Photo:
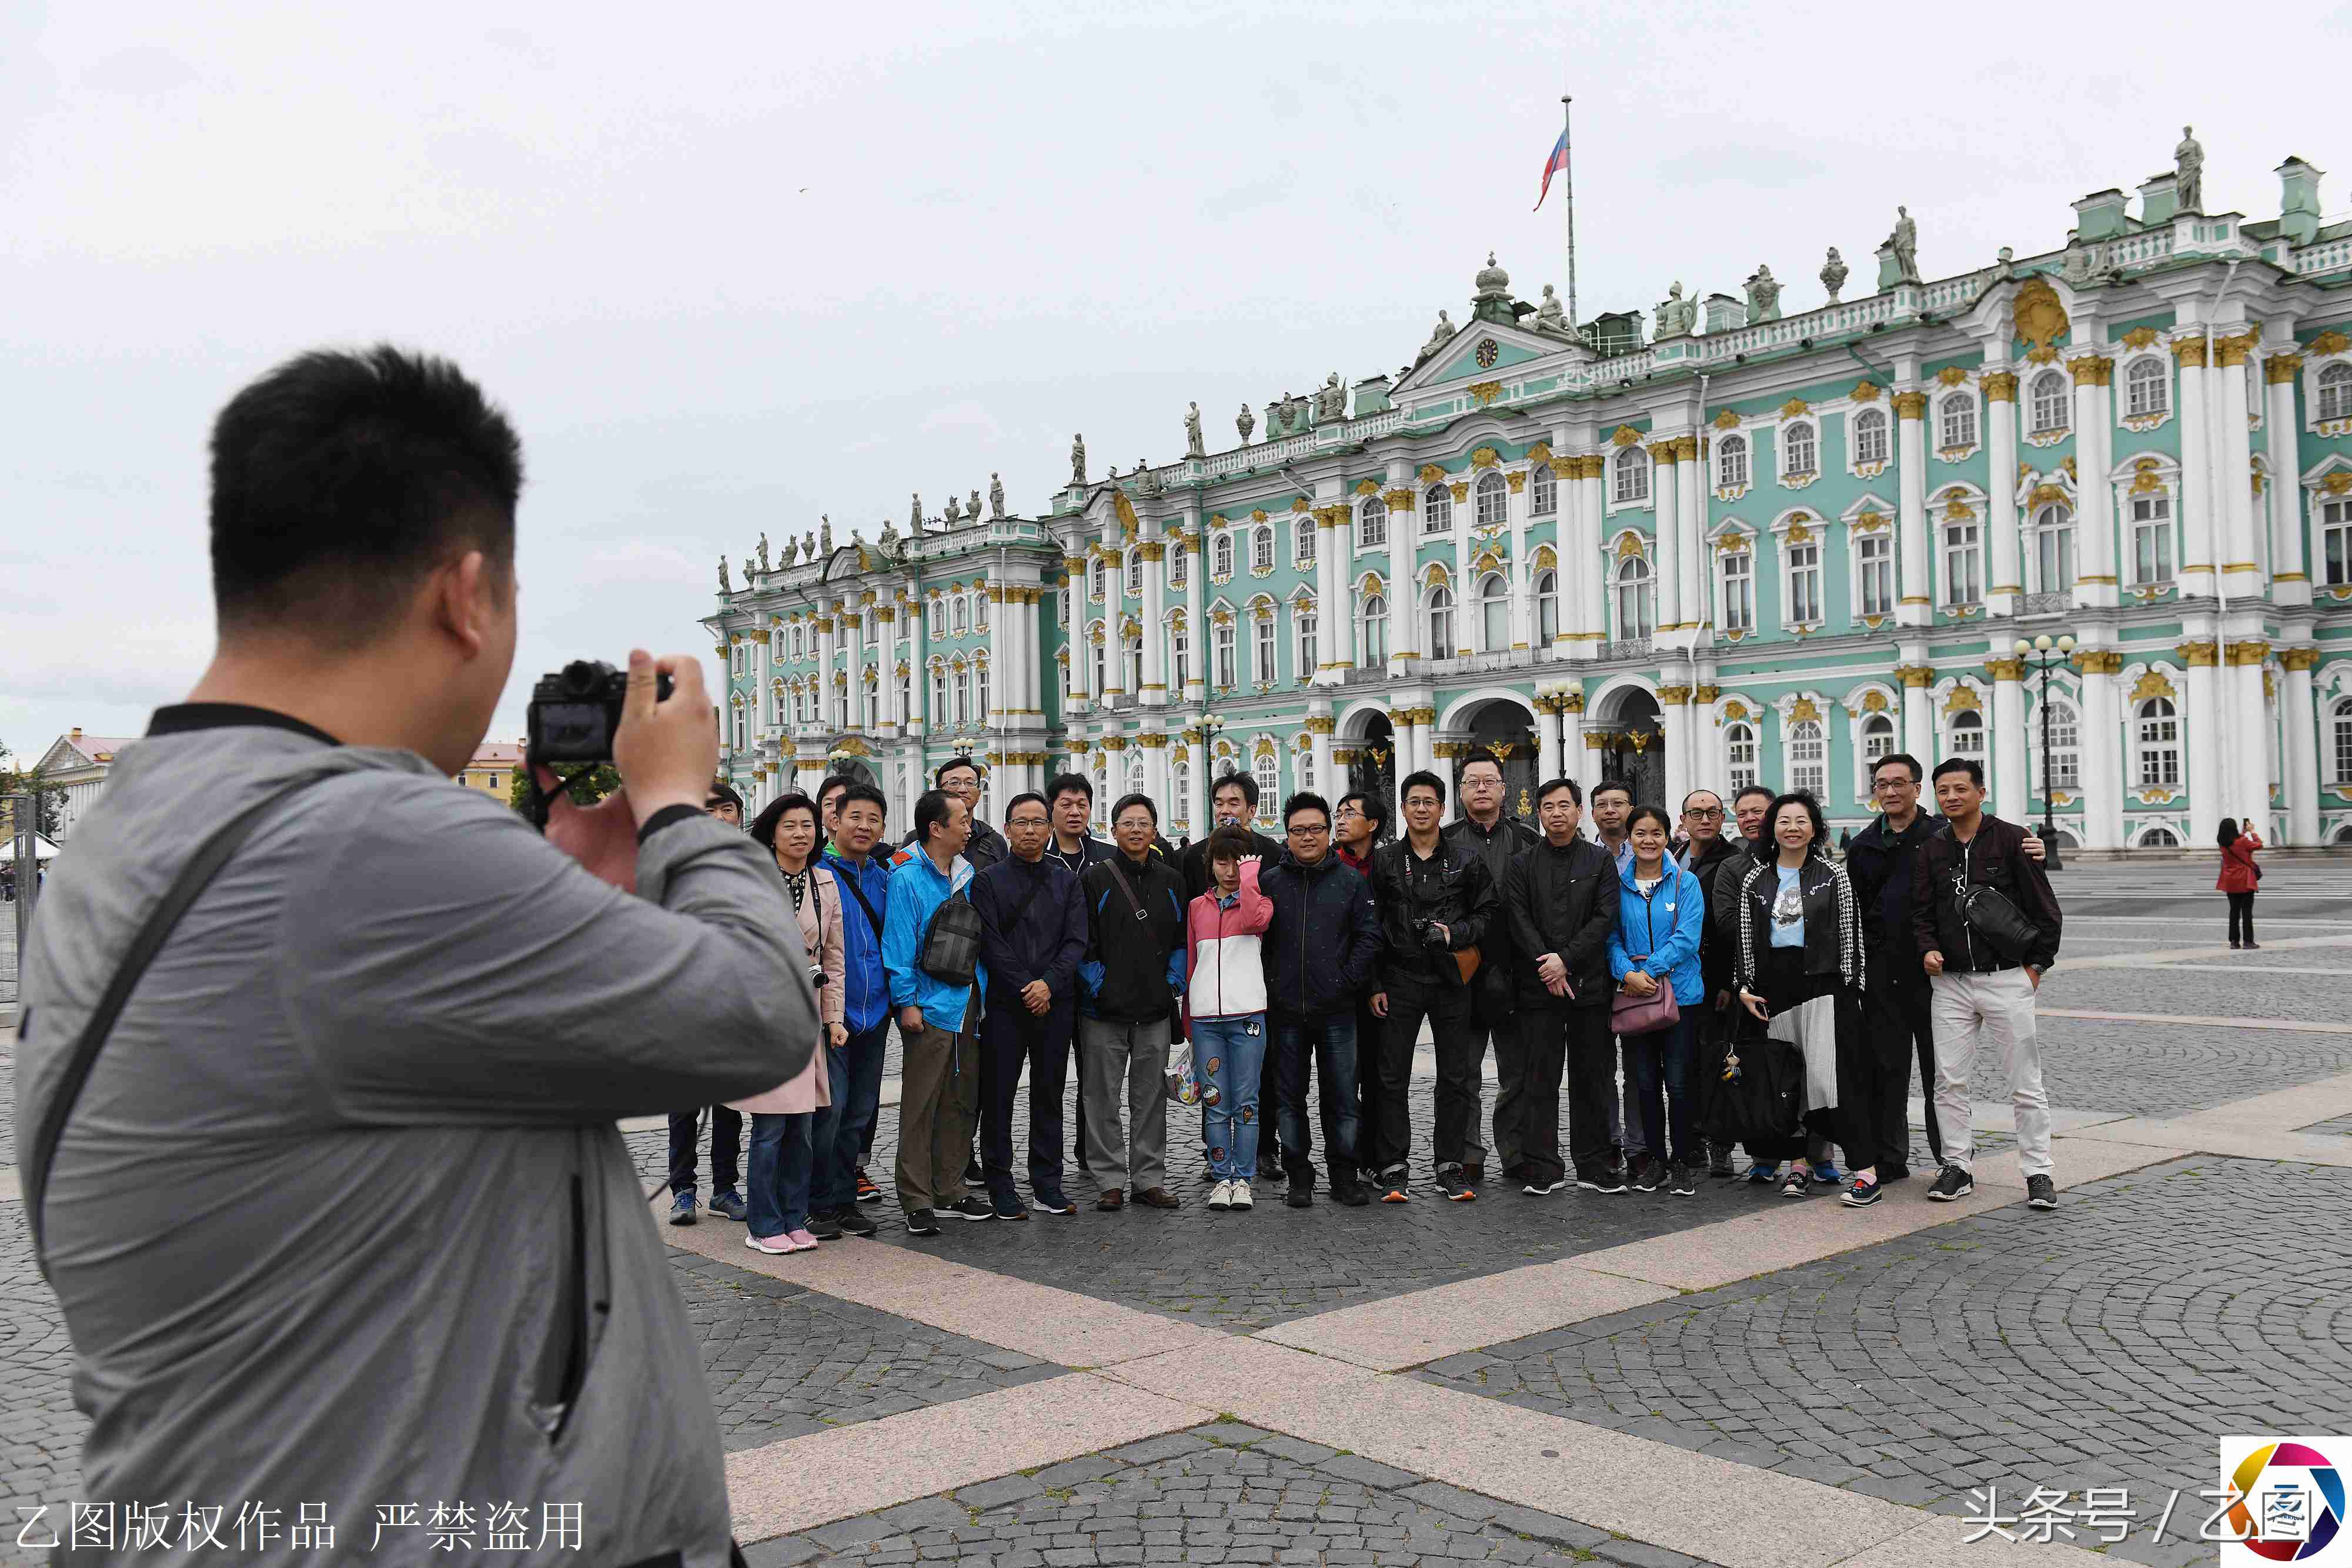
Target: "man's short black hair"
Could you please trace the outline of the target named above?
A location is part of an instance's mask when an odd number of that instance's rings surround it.
[[[823,779],[815,793],[814,798],[821,810],[825,803],[828,796],[837,790],[847,789],[857,781],[854,775],[834,774]]]
[[[941,763],[935,772],[934,779],[935,786],[943,788],[945,778],[951,772],[959,768],[970,768],[974,774],[976,782],[982,777],[977,762],[968,755],[960,755]]]
[[[1711,789],[1705,787],[1697,787],[1686,792],[1680,809],[1683,813],[1689,812],[1691,800],[1696,794],[1705,793],[1717,796],[1719,806],[1722,799]]]
[[[1563,776],[1547,781],[1539,786],[1537,791],[1537,800],[1538,805],[1552,794],[1563,789],[1568,791],[1573,803],[1581,808],[1584,800],[1583,793],[1579,784],[1573,779]]]
[[[1229,787],[1235,788],[1242,792],[1246,805],[1254,811],[1259,800],[1259,789],[1253,776],[1243,772],[1229,772],[1214,780],[1211,792],[1213,803],[1216,793]]]
[[[743,808],[743,802],[740,792],[725,780],[715,780],[707,788],[705,800],[706,809],[709,809],[713,802],[730,804],[735,808],[740,818]]]
[[[1446,800],[1446,789],[1444,781],[1433,771],[1423,769],[1410,773],[1403,780],[1399,792],[1400,802],[1408,801],[1413,789],[1425,786],[1434,791],[1438,804],[1442,807]]]
[[[1916,758],[1906,753],[1895,752],[1881,758],[1873,764],[1869,771],[1870,779],[1874,782],[1878,770],[1891,765],[1901,765],[1906,768],[1910,780],[1916,784],[1922,780],[1924,769]]]
[[[210,550],[216,612],[224,634],[288,630],[335,651],[350,651],[385,631],[425,576],[465,551],[478,549],[500,573],[512,570],[515,511],[523,480],[520,442],[506,417],[452,362],[380,345],[362,351],[311,351],[288,361],[238,392],[215,417],[211,438]]]
[[[1013,797],[1005,806],[1005,821],[1009,823],[1014,810],[1022,804],[1034,801],[1048,813],[1049,820],[1051,812],[1045,796],[1035,791],[1026,791]]]
[[[1981,764],[1972,758],[1951,757],[1936,765],[1933,777],[1938,779],[1949,772],[1965,772],[1977,788],[1983,788],[1984,775]]]
[[[931,828],[949,821],[950,801],[961,804],[960,798],[950,796],[943,789],[934,789],[923,793],[917,800],[914,813],[915,841],[918,847],[927,847]]]
[[[1502,776],[1502,770],[1499,760],[1490,754],[1479,753],[1466,758],[1462,763],[1457,772],[1457,777],[1465,776],[1470,768],[1483,763],[1495,767],[1499,779]]]
[[[1320,794],[1310,791],[1298,791],[1290,796],[1284,805],[1283,819],[1286,828],[1294,816],[1303,810],[1313,810],[1324,815],[1327,828],[1330,825],[1332,815],[1330,805]]]
[[[1084,774],[1072,771],[1056,775],[1047,784],[1045,794],[1050,803],[1056,803],[1065,794],[1074,791],[1083,793],[1090,805],[1094,796],[1094,788],[1089,779]]]
[[[1129,807],[1139,804],[1145,806],[1150,812],[1155,828],[1159,821],[1156,804],[1148,794],[1141,792],[1132,792],[1121,797],[1117,802],[1110,814],[1109,821],[1113,826]]]
[[[1359,790],[1351,790],[1341,797],[1339,805],[1343,808],[1352,801],[1357,803],[1359,812],[1371,822],[1376,839],[1387,828],[1391,812],[1389,804],[1382,795]]]
[[[1601,794],[1614,791],[1622,793],[1626,797],[1629,806],[1633,800],[1634,797],[1631,783],[1622,779],[1612,779],[1602,780],[1592,787],[1591,795],[1595,804]]]
[[[888,808],[887,799],[879,787],[852,779],[836,809],[836,813],[845,811],[851,803],[858,801],[869,801],[876,805],[887,821]]]
[[[1751,784],[1738,790],[1733,797],[1734,810],[1739,803],[1753,796],[1760,796],[1769,801],[1775,798],[1775,791],[1759,784]]]

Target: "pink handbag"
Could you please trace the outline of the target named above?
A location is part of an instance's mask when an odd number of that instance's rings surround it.
[[[1679,1021],[1679,1009],[1670,978],[1659,977],[1655,992],[1643,998],[1621,992],[1612,999],[1612,1030],[1618,1036],[1638,1036],[1672,1027]]]

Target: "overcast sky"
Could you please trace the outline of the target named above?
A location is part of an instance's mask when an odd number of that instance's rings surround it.
[[[2185,118],[2206,147],[2208,208],[2275,216],[2282,159],[2345,166],[2335,60],[2352,29],[2345,13],[2134,5],[1391,6],[805,5],[728,8],[401,6],[40,5],[0,7],[7,340],[0,382],[13,435],[0,539],[0,741],[34,757],[64,729],[133,735],[198,674],[213,643],[205,551],[203,444],[211,415],[238,384],[299,348],[387,339],[453,355],[511,412],[527,444],[521,650],[491,738],[515,737],[531,676],[572,655],[622,656],[630,641],[705,654],[717,558],[833,517],[838,538],[1003,477],[1014,511],[1043,511],[1082,429],[1095,471],[1178,455],[1186,400],[1201,402],[1212,451],[1233,444],[1236,408],[1407,362],[1444,306],[1459,320],[1490,246],[1526,299],[1566,277],[1559,193],[1532,214],[1539,171],[1573,92],[1580,310],[1651,308],[1672,281],[1727,293],[1768,260],[1791,312],[1818,305],[1823,247],[1840,246],[1864,294],[1898,201],[1911,204],[1928,277],[2063,244],[2074,197],[2167,169]],[[2329,214],[2352,205],[2349,166],[2322,188]]]

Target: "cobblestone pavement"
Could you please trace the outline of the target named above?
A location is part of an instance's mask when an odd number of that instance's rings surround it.
[[[2167,1116],[2352,1071],[2352,1035],[2042,1017],[2037,1024],[2043,1054],[2045,1089],[2053,1106]],[[1993,1052],[1980,1052],[1971,1088],[1973,1100],[2007,1103],[2009,1092]]]
[[[2352,975],[2285,977],[2218,972],[2226,957],[2210,969],[2170,970],[2160,967],[2067,970],[2063,962],[2052,970],[2042,990],[2042,1006],[2136,1013],[2280,1019],[2340,1019],[2352,1018]]]
[[[2352,1205],[2352,1170],[2194,1156],[2070,1191],[2054,1215],[2014,1206],[1818,1263],[1442,1360],[1415,1375],[1454,1387],[1904,1502],[1960,1512],[1969,1489],[2128,1485],[2137,1498],[2211,1484],[2217,1432],[2341,1432],[2352,1419],[2352,1240],[2341,1220]],[[2247,1228],[2253,1216],[2277,1245],[2254,1244]]]
[[[79,1450],[89,1424],[72,1406],[68,1384],[71,1368],[70,1346],[55,1298],[37,1272],[21,1204],[0,1201],[0,1562],[11,1562],[20,1508],[61,1507],[77,1494]]]
[[[1066,1368],[694,1255],[672,1254],[673,1272],[692,1320],[725,1441],[730,1448],[745,1448],[1059,1375]]]
[[[746,1548],[752,1568],[814,1563],[888,1568],[906,1563],[961,1561],[1002,1568],[1086,1568],[1097,1564],[1378,1564],[1380,1568],[1468,1563],[1551,1566],[1593,1561],[1633,1568],[1689,1568],[1699,1561],[1559,1517],[1502,1503],[1336,1450],[1229,1422],[1213,1424],[939,1495]]]
[[[2297,1130],[2305,1134],[2319,1135],[2330,1135],[2352,1137],[2352,1113],[2305,1126]]]

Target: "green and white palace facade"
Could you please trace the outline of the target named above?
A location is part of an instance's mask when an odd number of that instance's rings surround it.
[[[2171,175],[2083,198],[2064,248],[1923,282],[1890,238],[1874,293],[1784,315],[1776,283],[1717,296],[1568,328],[1557,306],[1519,303],[1490,257],[1461,322],[1444,321],[1403,370],[1274,403],[1240,446],[1208,454],[1192,416],[1184,460],[1090,478],[1076,449],[1070,482],[1036,515],[950,516],[752,560],[708,621],[728,674],[719,717],[725,769],[754,806],[844,765],[872,774],[901,825],[938,762],[968,752],[984,764],[990,810],[1067,766],[1096,779],[1098,810],[1129,789],[1153,796],[1171,836],[1202,833],[1214,778],[1252,772],[1268,821],[1293,789],[1393,788],[1405,772],[1498,757],[1518,811],[1542,778],[1628,779],[1646,800],[1752,783],[1816,790],[1835,831],[1868,821],[1870,761],[1886,752],[1980,758],[2000,815],[2056,821],[2063,843],[2097,850],[2210,845],[2220,818],[2252,819],[2273,843],[2352,843],[2352,225],[2319,223],[2319,171],[2290,159],[2275,218],[2185,207]],[[2071,657],[2020,658],[2017,641],[2072,637]]]

